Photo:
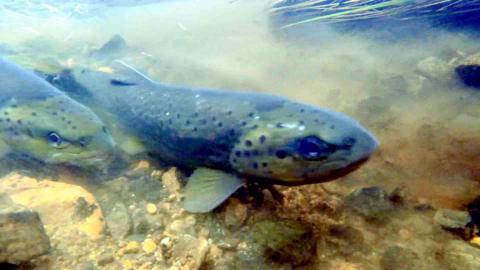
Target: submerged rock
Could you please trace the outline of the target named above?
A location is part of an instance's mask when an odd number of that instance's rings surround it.
[[[474,247],[463,241],[457,240],[452,240],[445,246],[444,251],[445,262],[451,270],[476,270],[480,269],[480,249]]]
[[[435,223],[439,225],[444,229],[450,231],[459,235],[466,239],[470,239],[473,235],[473,229],[471,226],[472,219],[469,213],[465,211],[459,211],[447,209],[439,209],[435,214],[434,219]]]
[[[420,256],[415,252],[409,248],[399,246],[395,245],[390,247],[385,251],[381,260],[380,264],[383,270],[420,270],[422,269],[427,270],[426,266],[422,264]]]
[[[473,64],[474,65],[460,65],[455,68],[455,71],[460,80],[467,86],[476,88],[480,88],[480,65],[476,64],[477,65]]]
[[[348,195],[345,200],[346,205],[355,212],[363,216],[368,220],[373,221],[382,221],[386,220],[389,216],[396,208],[385,191],[378,187],[370,187],[357,190]]]
[[[106,227],[104,218],[102,212],[93,195],[80,186],[46,180],[41,181],[14,173],[0,179],[0,192],[4,192],[8,193],[14,202],[31,208],[39,213],[48,235],[72,235],[80,233],[87,236],[91,239],[99,239],[103,234]]]
[[[451,69],[447,62],[438,58],[434,57],[429,57],[420,61],[417,65],[416,69],[419,74],[429,79],[443,81],[451,77]]]
[[[44,230],[43,225],[37,212],[13,203],[9,197],[5,194],[0,194],[0,263],[20,264],[28,262],[32,259],[45,254],[49,252],[50,248],[50,241]]]
[[[113,238],[118,240],[122,239],[126,237],[133,232],[133,223],[129,214],[127,208],[124,204],[120,203],[116,203],[113,208],[106,211],[106,216],[105,216],[107,224],[109,231]]]
[[[251,238],[257,247],[252,247],[253,250],[258,250],[262,252],[267,261],[274,263],[288,263],[293,266],[299,266],[307,264],[313,259],[315,252],[315,241],[311,229],[300,224],[287,221],[265,220],[253,224],[251,231]]]

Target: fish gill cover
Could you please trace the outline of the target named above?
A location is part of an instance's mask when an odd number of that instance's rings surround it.
[[[278,22],[280,28],[288,28],[315,22],[339,25],[350,27],[378,27],[380,22],[394,22],[417,21],[423,19],[435,24],[457,27],[458,26],[473,26],[480,21],[480,1],[454,0],[436,0],[432,1],[428,0],[279,0],[274,2],[271,12]]]

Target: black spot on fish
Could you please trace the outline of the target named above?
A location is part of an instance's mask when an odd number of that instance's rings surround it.
[[[247,122],[243,121],[241,123],[242,126],[246,126],[247,124]]]
[[[252,164],[252,168],[257,169],[258,169],[258,163],[254,162]]]
[[[263,166],[264,168],[268,166],[268,163],[267,162],[263,162],[262,164],[262,168]]]
[[[279,128],[283,128],[283,126],[284,128],[283,123],[280,123],[280,122],[276,124],[276,127]]]
[[[303,113],[305,112],[305,109],[300,109],[300,112]]]
[[[277,158],[282,159],[286,158],[287,154],[287,152],[283,150],[278,150],[277,152],[276,150],[275,156],[276,154]]]
[[[260,144],[261,144],[265,143],[266,139],[266,136],[265,135],[261,135],[259,138],[259,140]]]
[[[8,115],[10,114],[6,111],[5,110],[4,115]]]
[[[169,119],[168,122],[169,126],[170,125],[173,123],[172,119]]]
[[[179,114],[177,114],[177,118],[180,118],[182,116]]]
[[[321,122],[317,119],[314,119],[315,124],[316,123],[317,123]]]
[[[217,125],[218,127],[222,127],[223,125],[222,121],[221,123],[220,121]]]
[[[253,129],[257,129],[258,127],[258,125],[254,125],[250,128]]]
[[[245,157],[250,157],[251,154],[250,151],[244,151],[243,154]]]
[[[195,126],[193,129],[194,132],[197,132],[198,130],[197,126],[196,128]]]
[[[300,125],[304,125],[305,123],[305,122],[301,120],[300,122],[299,120],[299,123]]]
[[[249,112],[248,115],[250,117],[254,117],[255,113],[254,115],[254,112]]]
[[[330,128],[330,129],[334,130],[332,129],[335,129],[335,126],[333,125],[331,125]]]
[[[232,115],[233,112],[230,110],[228,112],[227,110],[227,115]]]
[[[193,115],[193,117],[198,117],[199,115],[196,111]]]
[[[70,127],[74,130],[78,127],[75,126]]]
[[[245,143],[245,144],[247,147],[251,147],[252,146],[252,142],[250,140],[246,140]]]
[[[6,118],[6,120],[5,118],[6,122],[9,122],[7,123],[11,122],[10,118]]]
[[[13,108],[17,108],[18,107],[17,104],[12,104],[11,107]]]
[[[207,125],[207,120],[206,119],[202,119],[200,122],[200,123],[205,125],[206,123]]]
[[[22,125],[22,120],[18,119],[20,120],[17,120],[17,124],[20,125]]]
[[[215,122],[216,121],[216,117],[212,117],[212,121]]]
[[[235,136],[236,132],[235,133],[235,129],[230,129],[229,132],[230,137],[231,136]]]
[[[56,115],[55,116],[59,114],[56,112],[52,112],[52,115]]]
[[[64,117],[62,117],[61,120],[64,121],[67,119]]]
[[[257,156],[261,153],[257,150],[253,150],[252,153],[253,156]]]
[[[66,109],[62,108],[61,111],[62,112],[66,112]]]
[[[233,158],[232,161],[233,163],[237,163],[237,159],[235,158]]]
[[[104,133],[108,133],[106,128],[104,125],[102,128],[102,132]]]
[[[111,85],[118,86],[129,86],[136,85],[135,83],[122,80],[116,79],[111,79],[110,82]]]
[[[188,120],[186,120],[185,123],[187,126],[190,125],[191,122]]]
[[[37,116],[37,113],[35,112],[33,112],[32,111],[31,116]]]
[[[71,123],[71,121],[67,121],[67,125],[70,125]]]
[[[235,151],[235,156],[240,157],[241,157],[242,153],[241,155],[241,151]]]

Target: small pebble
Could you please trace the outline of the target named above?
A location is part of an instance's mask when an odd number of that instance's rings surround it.
[[[160,242],[160,243],[162,246],[166,246],[166,248],[169,244],[171,239],[170,237],[167,237],[163,238]]]
[[[136,241],[130,241],[125,247],[119,250],[119,252],[122,256],[124,254],[137,253],[140,249],[140,244]]]
[[[152,203],[149,203],[146,205],[146,209],[149,214],[153,215],[157,213],[157,209],[156,205]]]
[[[151,239],[148,238],[144,240],[142,247],[144,252],[148,254],[153,253],[156,251],[157,247],[156,243]]]

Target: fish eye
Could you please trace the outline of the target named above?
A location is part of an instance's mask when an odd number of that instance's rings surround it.
[[[332,145],[327,143],[321,139],[315,136],[308,136],[301,139],[298,144],[298,154],[305,159],[311,161],[320,161],[325,159],[331,154],[335,151],[335,147]]]
[[[47,135],[47,139],[49,143],[56,147],[60,147],[63,141],[63,139],[55,132],[49,132]]]

